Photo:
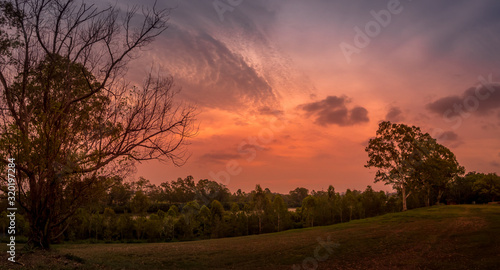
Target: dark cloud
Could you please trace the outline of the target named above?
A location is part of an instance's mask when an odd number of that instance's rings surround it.
[[[357,106],[351,110],[351,120],[353,123],[368,122],[369,122],[368,113],[368,111],[363,107]]]
[[[347,103],[346,97],[327,96],[324,100],[321,101],[304,104],[303,108],[305,111],[312,112],[325,108],[335,108],[342,107],[346,101]]]
[[[455,103],[456,104],[461,104],[462,102],[461,98],[459,96],[453,95],[455,96],[450,96],[442,98],[439,99],[433,102],[426,105],[426,108],[432,112],[439,114],[443,114],[448,110],[452,110]]]
[[[299,108],[305,111],[308,117],[315,117],[315,123],[324,126],[334,124],[341,126],[349,126],[369,121],[368,112],[364,107],[358,106],[350,109],[346,106],[351,101],[345,96],[340,97],[334,96],[328,96],[323,100],[299,105]]]
[[[446,131],[442,133],[437,137],[438,140],[445,141],[458,141],[459,138],[458,134],[453,131]]]
[[[500,163],[496,161],[492,161],[491,163],[490,161],[490,165],[494,166],[495,167],[500,167]]]
[[[453,147],[454,148],[459,146],[463,144],[465,142],[461,140],[458,134],[453,131],[445,131],[441,133],[436,135],[436,138],[438,142],[443,144],[449,147]]]
[[[500,108],[500,84],[489,84],[487,85],[481,85],[477,87],[472,87],[468,89],[460,95],[453,95],[441,98],[426,105],[427,109],[432,112],[446,117],[450,117],[459,115],[472,114],[474,113],[482,116],[490,114],[494,110]]]
[[[400,122],[404,120],[401,109],[398,107],[391,107],[386,115],[385,119],[392,122]]]

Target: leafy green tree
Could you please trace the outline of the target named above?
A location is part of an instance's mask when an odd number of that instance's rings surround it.
[[[196,198],[203,202],[205,204],[210,204],[213,200],[217,200],[222,203],[228,201],[230,196],[229,189],[222,184],[206,179],[202,179],[197,182],[196,187]]]
[[[151,214],[147,220],[145,226],[145,230],[146,236],[149,241],[157,241],[160,239],[163,229],[163,223],[159,216],[156,214]]]
[[[179,219],[184,221],[183,223],[179,223],[179,226],[184,226],[183,231],[183,237],[189,239],[194,237],[196,228],[199,228],[199,222],[197,219],[198,213],[199,215],[200,206],[197,201],[191,201],[187,203],[186,204],[182,209],[182,217]]]
[[[117,229],[119,236],[120,234],[120,239],[124,240],[125,239],[131,239],[134,237],[133,234],[135,228],[134,221],[129,213],[127,213],[119,215],[117,223]]]
[[[20,216],[19,213],[16,219],[16,235],[21,236],[28,236],[29,232],[29,224],[24,216],[24,215],[21,214]]]
[[[328,196],[328,192],[326,192],[320,191],[317,196],[318,204],[317,216],[316,221],[317,225],[329,225],[334,223],[334,219],[335,213],[333,206],[334,207],[331,203]]]
[[[68,228],[69,232],[68,231],[68,236],[73,240],[72,238],[79,239],[87,239],[91,237],[91,228],[90,224],[91,218],[91,214],[88,210],[84,208],[80,208],[70,220]]]
[[[345,195],[344,194],[346,204],[348,209],[349,209],[349,221],[353,220],[352,219],[353,213],[356,208],[357,202],[356,194],[352,191],[349,189],[347,189]]]
[[[253,201],[253,209],[257,216],[258,220],[258,229],[260,235],[262,232],[262,225],[264,217],[264,211],[267,207],[268,205],[268,201],[266,195],[263,190],[261,186],[257,183],[255,190],[252,192],[253,196],[252,203]]]
[[[336,213],[336,208],[338,201],[336,194],[335,189],[332,185],[329,185],[327,192],[329,208],[331,212],[330,214],[331,218],[331,224],[333,224],[335,223]]]
[[[146,195],[151,205],[156,204],[157,206],[161,198],[161,189],[154,184],[152,184],[149,180],[144,178],[145,177],[139,177],[138,181],[133,181],[130,183],[130,187],[133,193],[137,193],[139,191]]]
[[[212,213],[209,208],[205,205],[203,205],[200,209],[200,211],[198,217],[199,223],[200,221],[201,232],[200,234],[205,237],[210,236],[212,229]]]
[[[143,238],[145,235],[147,229],[146,225],[147,226],[148,219],[144,216],[137,216],[133,223],[134,224],[134,228],[136,235],[137,239],[143,239]]]
[[[365,217],[371,217],[379,215],[383,213],[383,209],[385,202],[385,195],[382,191],[382,193],[378,193],[373,190],[371,186],[367,186],[367,187],[363,193],[362,192],[361,198],[362,208],[364,209]]]
[[[439,204],[443,193],[451,182],[459,176],[464,174],[465,170],[464,167],[460,166],[454,154],[446,147],[434,141],[431,141],[432,145],[427,147],[428,150],[425,157],[421,157],[421,162],[416,164],[412,175],[416,180],[419,186],[418,188],[426,190],[426,206],[430,206],[431,191],[435,190],[437,194],[436,201]]]
[[[275,216],[276,224],[276,229],[279,233],[284,226],[285,222],[288,218],[288,209],[281,195],[277,194],[277,196],[276,194],[272,203]]]
[[[344,195],[339,194],[341,193],[336,193],[336,197],[335,204],[336,208],[335,208],[339,216],[341,224],[343,221],[344,223],[344,217],[346,216],[347,202]]]
[[[173,217],[177,217],[179,215],[179,211],[177,206],[176,205],[172,205],[169,209],[167,213],[167,215]]]
[[[309,194],[309,190],[305,188],[301,187],[297,187],[296,189],[289,192],[290,202],[290,206],[293,207],[300,207],[305,197],[307,197]]]
[[[103,215],[103,228],[104,226],[103,238],[106,240],[111,240],[117,230],[117,218],[115,213],[113,209],[107,208],[105,208]]]
[[[475,172],[470,172],[462,177],[458,177],[451,183],[450,187],[447,191],[447,200],[453,203],[463,204],[466,203],[471,203],[477,200],[476,196],[476,192],[474,189],[474,184],[475,180],[474,178]]]
[[[140,190],[135,193],[135,194],[132,200],[131,201],[131,207],[133,212],[137,214],[144,215],[145,215],[147,211],[151,204],[149,200],[149,197],[143,193],[144,192]]]
[[[240,212],[240,208],[238,204],[239,203],[233,202],[231,205],[230,211],[232,214],[236,214]]]
[[[303,200],[301,208],[304,220],[307,225],[313,227],[314,225],[314,221],[316,208],[317,206],[317,202],[316,198],[310,195],[309,195]]]
[[[481,195],[486,195],[492,203],[496,198],[500,197],[500,177],[495,173],[490,173],[488,174],[479,174],[475,181],[473,186],[474,190],[480,194]]]
[[[213,200],[210,206],[211,216],[211,220],[213,227],[212,235],[216,238],[224,235],[224,217],[225,213],[224,209],[222,205],[219,201],[215,200]]]
[[[167,213],[160,209],[160,210],[157,211],[157,216],[158,214],[159,218],[163,220],[167,215]]]
[[[172,196],[172,201],[178,203],[187,203],[187,202],[195,200],[196,192],[196,187],[193,176],[187,176],[185,179],[179,178],[175,181],[172,181],[170,186],[172,191],[171,198]]]
[[[224,214],[224,209],[222,205],[219,201],[215,200],[213,200],[210,206],[210,209],[212,214],[212,218],[214,219],[218,219],[218,220],[222,219],[222,218]]]
[[[233,197],[235,202],[236,202],[242,206],[243,205],[246,203],[248,203],[248,194],[245,194],[247,193],[241,191],[241,189],[238,189],[237,192],[234,193]]]
[[[112,185],[109,189],[107,196],[108,200],[107,205],[113,207],[118,207],[124,210],[129,203],[132,197],[133,193],[129,184],[124,182],[122,177],[117,176],[112,178]]]
[[[135,161],[158,159],[181,165],[185,159],[185,139],[193,134],[194,109],[174,104],[173,80],[169,77],[159,78],[147,75],[142,88],[131,87],[122,79],[131,56],[146,46],[167,28],[166,21],[169,10],[144,9],[143,22],[140,27],[133,27],[134,9],[126,13],[122,22],[119,18],[119,12],[113,8],[102,10],[83,2],[58,0],[37,0],[15,1],[0,2],[0,22],[2,30],[0,34],[0,107],[4,109],[0,115],[0,163],[8,164],[7,158],[15,158],[17,172],[18,204],[26,213],[30,224],[30,235],[28,245],[49,249],[51,240],[62,234],[67,228],[67,221],[81,206],[95,198],[96,190],[106,188],[100,183],[109,176],[128,172]],[[4,31],[4,26],[12,27],[10,31]]]
[[[176,225],[178,219],[179,213],[177,206],[173,205],[172,205],[168,211],[165,218],[163,220],[163,231],[166,240],[171,240],[175,238],[175,223]]]
[[[164,182],[159,185],[160,192],[160,201],[171,203],[173,202],[172,194],[172,190],[171,186],[169,182]]]
[[[393,213],[401,211],[401,198],[394,194],[392,194],[388,196],[386,204],[386,211],[390,213]]]
[[[97,213],[91,213],[90,218],[90,228],[94,230],[93,231],[95,235],[95,239],[96,241],[99,240],[100,236],[102,239],[104,232],[104,218],[101,214]]]
[[[240,210],[238,203],[234,202],[233,202],[230,209],[229,213],[230,217],[230,235],[235,236],[239,236],[244,235],[247,225],[246,227],[245,216],[246,216],[244,212]]]
[[[407,198],[412,193],[410,189],[414,187],[414,182],[412,176],[416,166],[421,163],[423,157],[425,157],[429,151],[432,151],[436,141],[428,134],[421,132],[420,128],[403,124],[393,124],[388,121],[382,121],[379,125],[375,138],[371,138],[365,150],[368,154],[369,158],[365,167],[370,168],[374,167],[378,169],[375,176],[375,182],[383,181],[387,185],[391,184],[393,188],[401,191],[402,197],[403,211],[407,211]]]

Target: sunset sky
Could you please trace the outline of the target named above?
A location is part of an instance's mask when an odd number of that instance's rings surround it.
[[[239,188],[248,192],[258,184],[284,194],[299,186],[313,190],[326,190],[331,183],[339,192],[348,188],[364,190],[370,184],[377,190],[392,190],[389,186],[373,182],[375,170],[366,169],[367,154],[364,150],[370,137],[375,136],[379,121],[386,120],[419,126],[452,150],[467,171],[493,172],[500,173],[500,82],[500,1],[490,1],[316,1],[228,0],[212,1],[157,1],[159,7],[175,7],[171,12],[168,29],[151,44],[129,67],[129,79],[139,84],[148,70],[155,68],[173,76],[177,86],[182,88],[178,100],[198,106],[199,135],[190,140],[189,150],[191,157],[183,167],[155,162],[149,162],[138,165],[135,177],[142,176],[156,184],[191,175],[197,180],[206,178],[223,182],[233,193]],[[129,1],[112,2],[122,10],[135,4],[152,6],[154,1]]]

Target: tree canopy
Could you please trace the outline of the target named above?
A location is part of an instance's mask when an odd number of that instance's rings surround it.
[[[368,145],[365,149],[369,158],[365,167],[370,168],[374,167],[378,169],[375,176],[375,182],[382,181],[393,186],[393,188],[401,192],[403,206],[403,210],[407,210],[407,199],[411,194],[413,189],[425,187],[429,188],[433,186],[439,189],[442,195],[443,188],[449,182],[457,176],[464,173],[464,168],[459,165],[453,153],[447,148],[439,143],[427,133],[423,133],[418,127],[392,123],[388,121],[384,121],[380,123],[375,137],[370,139]]]

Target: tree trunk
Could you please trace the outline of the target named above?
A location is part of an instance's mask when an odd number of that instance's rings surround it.
[[[95,227],[96,231],[95,229],[96,235],[96,242],[98,239],[98,225],[96,222],[96,229]]]
[[[406,194],[406,190],[404,186],[405,185],[401,185],[402,193],[402,199],[403,207],[403,211],[407,211],[407,197],[412,193]]]
[[[42,218],[34,218],[32,219],[38,222],[30,222],[31,226],[30,225],[31,232],[28,241],[28,246],[36,249],[38,248],[48,250],[50,249],[50,243],[51,237],[49,227],[49,223],[48,219]]]
[[[280,213],[278,213],[278,233],[280,230]]]
[[[435,204],[438,204],[439,206],[441,198],[444,191],[440,190],[439,189],[437,199],[437,203]]]
[[[247,224],[246,229],[246,235],[249,235],[249,228],[250,224],[249,220],[248,215],[245,215],[246,223]]]
[[[30,248],[49,250],[52,240],[60,235],[61,231],[59,227],[55,227],[59,212],[55,194],[57,194],[61,192],[57,185],[59,179],[53,176],[56,174],[52,170],[39,178],[46,179],[43,183],[36,187],[37,180],[33,178],[29,178],[30,184],[30,194],[26,199],[30,201],[30,208],[27,212],[30,225],[30,233],[27,244]],[[49,195],[44,196],[45,192]]]
[[[36,249],[41,249],[50,250],[50,236],[46,234],[40,234],[42,235],[37,235],[33,237],[29,238],[28,243],[29,246]]]
[[[426,207],[430,207],[430,186],[428,186],[427,189],[427,194]]]
[[[258,218],[259,222],[259,234],[261,234],[261,233],[262,229],[261,231],[262,227],[261,217],[259,214]]]

